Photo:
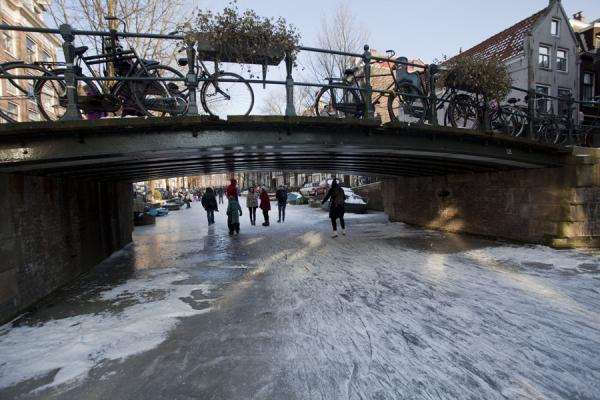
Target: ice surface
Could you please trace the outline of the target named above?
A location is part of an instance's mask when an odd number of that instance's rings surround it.
[[[82,393],[111,393],[118,399],[141,397],[137,391],[147,387],[144,398],[303,399],[600,399],[600,258],[583,252],[497,242],[419,229],[398,223],[390,223],[382,213],[346,214],[347,235],[332,239],[328,212],[303,206],[287,208],[285,223],[260,226],[263,217],[257,212],[257,226],[249,226],[247,213],[241,219],[241,235],[228,237],[225,213],[215,214],[217,224],[207,227],[204,211],[194,202],[191,210],[176,211],[153,226],[136,228],[133,263],[137,269],[167,268],[148,272],[96,295],[98,312],[51,320],[40,325],[3,326],[0,331],[0,397],[17,383],[38,389],[41,400],[68,385],[64,398],[79,400]],[[194,291],[207,295],[211,311],[193,309],[182,298],[205,299]],[[52,374],[51,391],[29,379]],[[120,361],[118,375],[102,369],[107,359]],[[221,290],[212,287],[210,281],[219,278],[227,282]],[[98,367],[102,379],[81,379],[88,375],[93,377]],[[106,262],[117,263],[118,256]]]
[[[189,276],[176,271],[151,272],[140,278],[134,279],[99,294],[98,299],[108,301],[117,304],[125,300],[134,300],[133,304],[116,313],[109,311],[98,314],[87,314],[47,321],[41,325],[12,327],[8,324],[0,328],[0,388],[8,387],[22,381],[51,373],[55,374],[51,383],[36,389],[41,390],[45,388],[80,380],[85,377],[91,368],[106,360],[117,360],[152,349],[162,342],[177,323],[179,318],[209,312],[209,308],[198,310],[183,302],[181,298],[189,297],[192,291],[202,290],[206,294],[210,293],[210,287],[206,285],[182,285],[173,283],[185,279]],[[156,298],[156,293],[163,294]],[[151,296],[144,295],[151,292]]]

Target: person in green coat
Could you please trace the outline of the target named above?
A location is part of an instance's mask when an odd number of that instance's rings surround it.
[[[233,236],[234,232],[239,235],[240,228],[239,217],[242,216],[242,210],[239,204],[233,195],[229,197],[229,202],[226,214],[227,214],[228,218],[228,222],[229,234]]]

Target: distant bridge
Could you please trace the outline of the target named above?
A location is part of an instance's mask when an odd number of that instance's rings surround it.
[[[240,171],[286,171],[295,172],[326,171],[375,176],[425,176],[562,166],[570,150],[563,147],[545,145],[504,135],[425,125],[381,125],[376,121],[305,117],[231,117],[226,121],[197,116],[193,117],[107,119],[91,121],[66,121],[55,123],[34,122],[0,126],[0,172],[5,173],[79,178],[95,180],[129,182],[166,177]]]

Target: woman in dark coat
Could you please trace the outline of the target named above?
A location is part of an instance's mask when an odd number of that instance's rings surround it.
[[[255,190],[254,187],[250,187],[248,193],[246,197],[246,206],[248,206],[251,223],[251,225],[255,225],[256,221],[256,210],[258,207],[258,196],[256,192],[255,194]]]
[[[345,202],[345,195],[343,190],[338,183],[337,180],[334,180],[327,194],[321,203],[324,204],[327,200],[331,199],[329,216],[331,220],[333,230],[332,237],[338,237],[336,219],[340,218],[339,219],[342,230],[342,234],[345,235],[345,229],[344,214],[345,210],[344,206]]]
[[[203,207],[207,213],[208,224],[210,225],[215,223],[214,218],[214,211],[218,211],[218,207],[216,198],[213,189],[209,187],[205,192],[201,199],[201,203]]]
[[[265,226],[269,226],[269,217],[268,213],[271,208],[270,201],[268,193],[264,187],[261,192],[260,199],[260,207],[263,213],[264,219],[264,223],[261,225]]]

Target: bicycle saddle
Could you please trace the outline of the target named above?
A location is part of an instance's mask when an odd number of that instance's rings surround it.
[[[515,104],[519,102],[520,100],[516,98],[512,97],[513,98],[510,98],[506,101],[510,104]]]
[[[344,74],[345,75],[352,75],[357,71],[358,71],[359,68],[358,67],[354,67],[354,68],[345,69]]]
[[[74,51],[75,53],[75,55],[80,56],[84,54],[88,49],[88,46],[79,46],[81,47],[76,47]]]
[[[143,59],[142,62],[145,66],[158,65],[159,63],[159,61],[153,60]]]

